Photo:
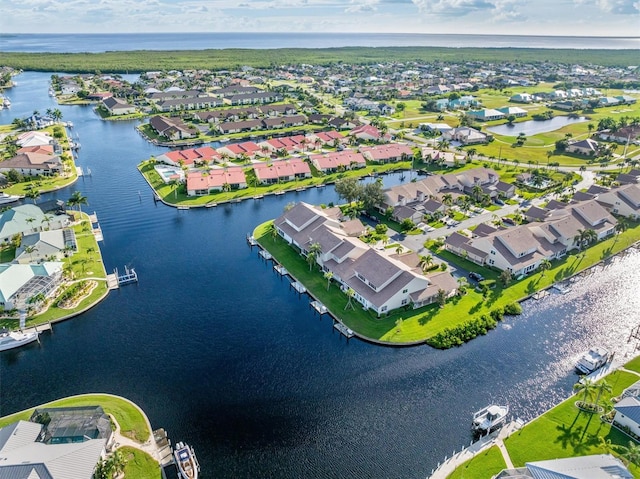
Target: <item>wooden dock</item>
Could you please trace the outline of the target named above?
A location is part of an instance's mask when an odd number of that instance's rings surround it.
[[[246,239],[248,244],[251,246],[255,246],[258,244],[256,240],[251,234],[247,233]]]
[[[550,293],[546,290],[541,290],[532,295],[532,297],[534,300],[538,300],[542,299],[548,295]]]
[[[320,302],[316,300],[312,301],[311,300],[310,306],[321,315],[324,314],[328,313],[328,310],[326,306],[325,306]]]
[[[114,273],[112,274],[108,274],[107,277],[107,285],[109,290],[114,290],[119,288],[118,278],[116,274]]]
[[[353,337],[355,333],[350,329],[344,325],[345,324],[339,322],[335,322],[333,325],[334,329],[338,330],[342,335],[349,339]]]
[[[35,325],[28,328],[21,328],[20,330],[24,333],[29,333],[33,332],[40,333],[44,331],[52,331],[52,326],[51,322],[47,322],[39,325]]]

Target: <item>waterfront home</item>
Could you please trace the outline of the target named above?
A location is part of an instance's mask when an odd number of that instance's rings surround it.
[[[218,148],[217,151],[224,157],[228,157],[233,159],[244,158],[242,157],[251,159],[260,156],[266,156],[261,147],[255,143],[250,141],[232,144],[231,144]]]
[[[15,235],[25,235],[49,229],[57,229],[69,226],[70,223],[68,215],[46,215],[37,205],[31,204],[23,204],[0,213],[0,243],[8,243]]]
[[[366,160],[362,154],[346,148],[345,150],[332,153],[314,154],[309,156],[309,160],[318,171],[325,173],[333,173],[341,169],[345,169],[364,168],[366,165]]]
[[[298,179],[310,178],[312,176],[310,168],[308,164],[302,160],[294,158],[295,159],[276,161],[269,163],[257,163],[252,165],[257,179],[260,184],[272,184],[281,182],[292,181]]]
[[[448,167],[453,167],[457,164],[463,163],[466,158],[462,155],[457,155],[453,152],[445,151],[438,150],[431,147],[422,147],[422,157],[425,162],[429,162],[444,165]]]
[[[162,154],[156,157],[156,162],[167,164],[178,167],[184,166],[191,167],[197,164],[209,164],[220,161],[222,159],[222,155],[216,150],[208,145],[204,147],[172,151]]]
[[[149,100],[155,103],[166,100],[175,99],[194,98],[203,95],[207,95],[200,90],[185,90],[172,88],[162,92],[154,91],[152,90],[147,96]]]
[[[329,121],[327,126],[339,130],[354,129],[358,124],[353,120],[345,118],[339,117],[334,117]]]
[[[64,169],[61,158],[57,155],[46,152],[29,151],[31,150],[23,147],[22,152],[18,153],[13,157],[0,162],[0,172],[5,173],[14,170],[26,176],[50,176],[62,173]],[[34,147],[40,150],[41,147]]]
[[[391,143],[390,144],[371,146],[363,146],[359,148],[359,150],[366,160],[377,163],[386,163],[402,161],[412,160],[414,156],[413,150],[408,145]]]
[[[229,167],[227,168],[213,169],[206,172],[196,172],[188,173],[186,179],[187,196],[200,196],[227,190],[232,190],[243,189],[247,187],[246,178],[242,167]]]
[[[419,128],[424,131],[437,132],[441,134],[454,128],[445,123],[420,123]]]
[[[3,459],[0,463],[0,478],[75,479],[91,479],[98,462],[106,456],[106,451],[114,444],[109,418],[99,406],[87,407],[49,408],[36,409],[29,421],[19,420],[0,429],[0,455]]]
[[[501,107],[496,110],[500,112],[506,117],[513,115],[517,118],[524,117],[528,115],[528,111],[519,107],[509,106]]]
[[[251,94],[261,92],[262,90],[254,86],[249,86],[238,84],[234,84],[229,86],[216,89],[211,92],[213,95],[221,97],[234,95],[241,94]]]
[[[481,110],[476,110],[467,112],[467,115],[471,117],[480,121],[490,121],[497,120],[505,118],[505,114],[495,109],[483,109]]]
[[[39,264],[30,264],[8,263],[0,264],[0,308],[5,310],[20,309],[27,309],[29,301],[32,297],[41,294],[46,298],[52,295],[62,281],[62,275],[63,263],[55,261],[46,261]]]
[[[628,143],[640,144],[640,125],[631,125],[612,131],[603,131],[598,136],[604,140],[610,141],[614,141],[620,143]]]
[[[442,138],[449,141],[456,141],[464,145],[486,143],[492,138],[492,136],[470,127],[459,127],[446,131],[442,132]]]
[[[506,469],[496,475],[495,479],[569,479],[630,479],[634,477],[621,460],[609,454],[602,454],[598,455],[581,456],[524,463],[525,467],[513,469]]]
[[[307,256],[312,245],[319,245],[320,251],[313,260],[326,272],[330,272],[343,291],[354,290],[354,298],[366,309],[372,310],[379,316],[405,306],[411,305],[416,308],[435,302],[441,289],[447,297],[457,292],[457,283],[447,271],[425,276],[419,266],[419,257],[414,253],[403,255],[392,254],[388,251],[377,251],[353,236],[365,228],[354,223],[359,221],[339,222],[340,215],[332,209],[326,210],[301,202],[274,220],[275,229],[283,239],[300,250],[302,255]]]
[[[501,270],[506,270],[517,276],[535,271],[543,260],[552,260],[564,256],[568,251],[582,247],[578,238],[581,231],[594,230],[597,241],[613,235],[617,221],[607,210],[594,200],[590,200],[569,205],[559,204],[560,208],[547,210],[536,216],[526,215],[532,220],[539,218],[541,221],[493,231],[488,234],[472,238],[467,238],[457,233],[448,237],[445,241],[445,248],[454,253],[465,257],[481,265],[485,264]]]
[[[158,134],[158,135],[166,138],[170,140],[179,140],[192,138],[196,136],[197,132],[194,128],[188,127],[180,118],[174,117],[154,116],[150,119],[149,124]]]
[[[265,128],[263,120],[259,119],[248,119],[250,120],[231,121],[219,123],[217,126],[218,131],[223,134],[232,134],[244,132],[248,132],[256,130],[261,130]]]
[[[624,431],[627,429],[635,436],[640,436],[640,399],[636,396],[628,395],[614,405],[615,415],[613,421],[613,425]]]
[[[599,144],[594,139],[588,138],[583,140],[573,141],[568,142],[565,152],[579,154],[589,156],[596,156],[600,152],[601,148]]]
[[[166,112],[211,108],[222,106],[223,102],[220,98],[203,96],[195,96],[197,97],[181,98],[175,98],[162,100],[157,103],[156,107],[159,111]]]
[[[137,111],[135,106],[127,103],[126,101],[116,97],[110,96],[102,100],[102,104],[107,111],[108,111],[110,115],[123,115],[135,113]]]
[[[282,116],[289,116],[294,115],[298,112],[295,106],[291,104],[279,104],[277,105],[263,105],[259,106],[259,109],[262,114],[269,117]]]
[[[75,232],[69,227],[64,229],[46,230],[31,234],[24,235],[20,245],[16,250],[14,262],[22,264],[37,263],[47,260],[51,261],[53,259],[60,261],[77,251],[77,242]]]

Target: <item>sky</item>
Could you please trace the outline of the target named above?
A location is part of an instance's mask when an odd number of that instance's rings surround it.
[[[351,32],[395,33],[457,33],[590,36],[640,36],[640,0],[336,0],[0,0],[0,33],[83,33],[202,32]]]

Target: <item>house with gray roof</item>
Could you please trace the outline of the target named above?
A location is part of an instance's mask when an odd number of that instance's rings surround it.
[[[5,310],[20,309],[26,309],[30,298],[40,294],[49,297],[61,283],[63,262],[51,262],[47,261],[39,264],[20,264],[14,263],[6,264],[0,264],[0,308]]]
[[[47,228],[50,229],[56,229],[66,227],[71,224],[67,215],[46,215],[37,205],[31,204],[24,204],[12,208],[0,214],[0,243],[9,242],[15,235],[24,235],[42,231]]]
[[[619,459],[609,454],[602,454],[598,455],[582,456],[531,462],[527,462],[524,468],[502,470],[494,479],[620,479],[630,479],[634,477]]]
[[[106,445],[107,441],[103,438],[91,438],[84,436],[78,440],[70,442],[45,442],[41,439],[46,438],[47,426],[35,422],[19,421],[0,429],[0,479],[91,479],[97,463],[105,456]]]
[[[315,260],[323,270],[332,272],[334,280],[340,284],[344,292],[353,288],[355,300],[362,304],[365,309],[371,309],[379,315],[410,304],[415,308],[435,302],[441,289],[450,297],[457,291],[457,283],[449,273],[425,276],[417,265],[402,261],[386,252],[376,251],[355,236],[363,233],[364,227],[358,220],[340,221],[331,210],[325,210],[300,202],[274,221],[277,233],[286,241],[300,250],[301,254],[306,256],[312,245],[318,245],[320,250]]]
[[[614,409],[616,412],[613,421],[613,425],[624,431],[627,430],[636,436],[640,436],[640,398],[629,394],[614,405]]]
[[[631,219],[636,219],[640,218],[640,185],[636,184],[627,184],[598,194],[596,201],[613,214],[624,216]]]
[[[65,256],[77,251],[77,242],[74,231],[70,228],[63,229],[49,230],[26,235],[22,239],[20,246],[16,251],[15,262],[23,264],[30,263],[38,263],[45,260],[62,260]]]

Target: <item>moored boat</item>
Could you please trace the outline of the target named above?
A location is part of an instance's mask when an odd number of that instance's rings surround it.
[[[602,347],[593,347],[587,352],[583,354],[576,364],[576,369],[579,373],[586,374],[590,374],[604,365],[609,360],[610,354],[608,350]]]
[[[27,333],[17,332],[11,332],[4,330],[0,333],[0,351],[10,350],[30,343],[38,339],[38,332],[31,332]]]
[[[509,410],[508,406],[490,405],[474,413],[472,427],[474,431],[482,434],[487,433],[500,427],[505,424]]]
[[[15,195],[10,195],[3,192],[1,193],[0,194],[0,205],[14,202],[19,200],[22,197]]]
[[[178,442],[174,451],[174,455],[177,468],[178,468],[181,479],[197,479],[200,468],[194,453],[193,448],[181,442]]]

